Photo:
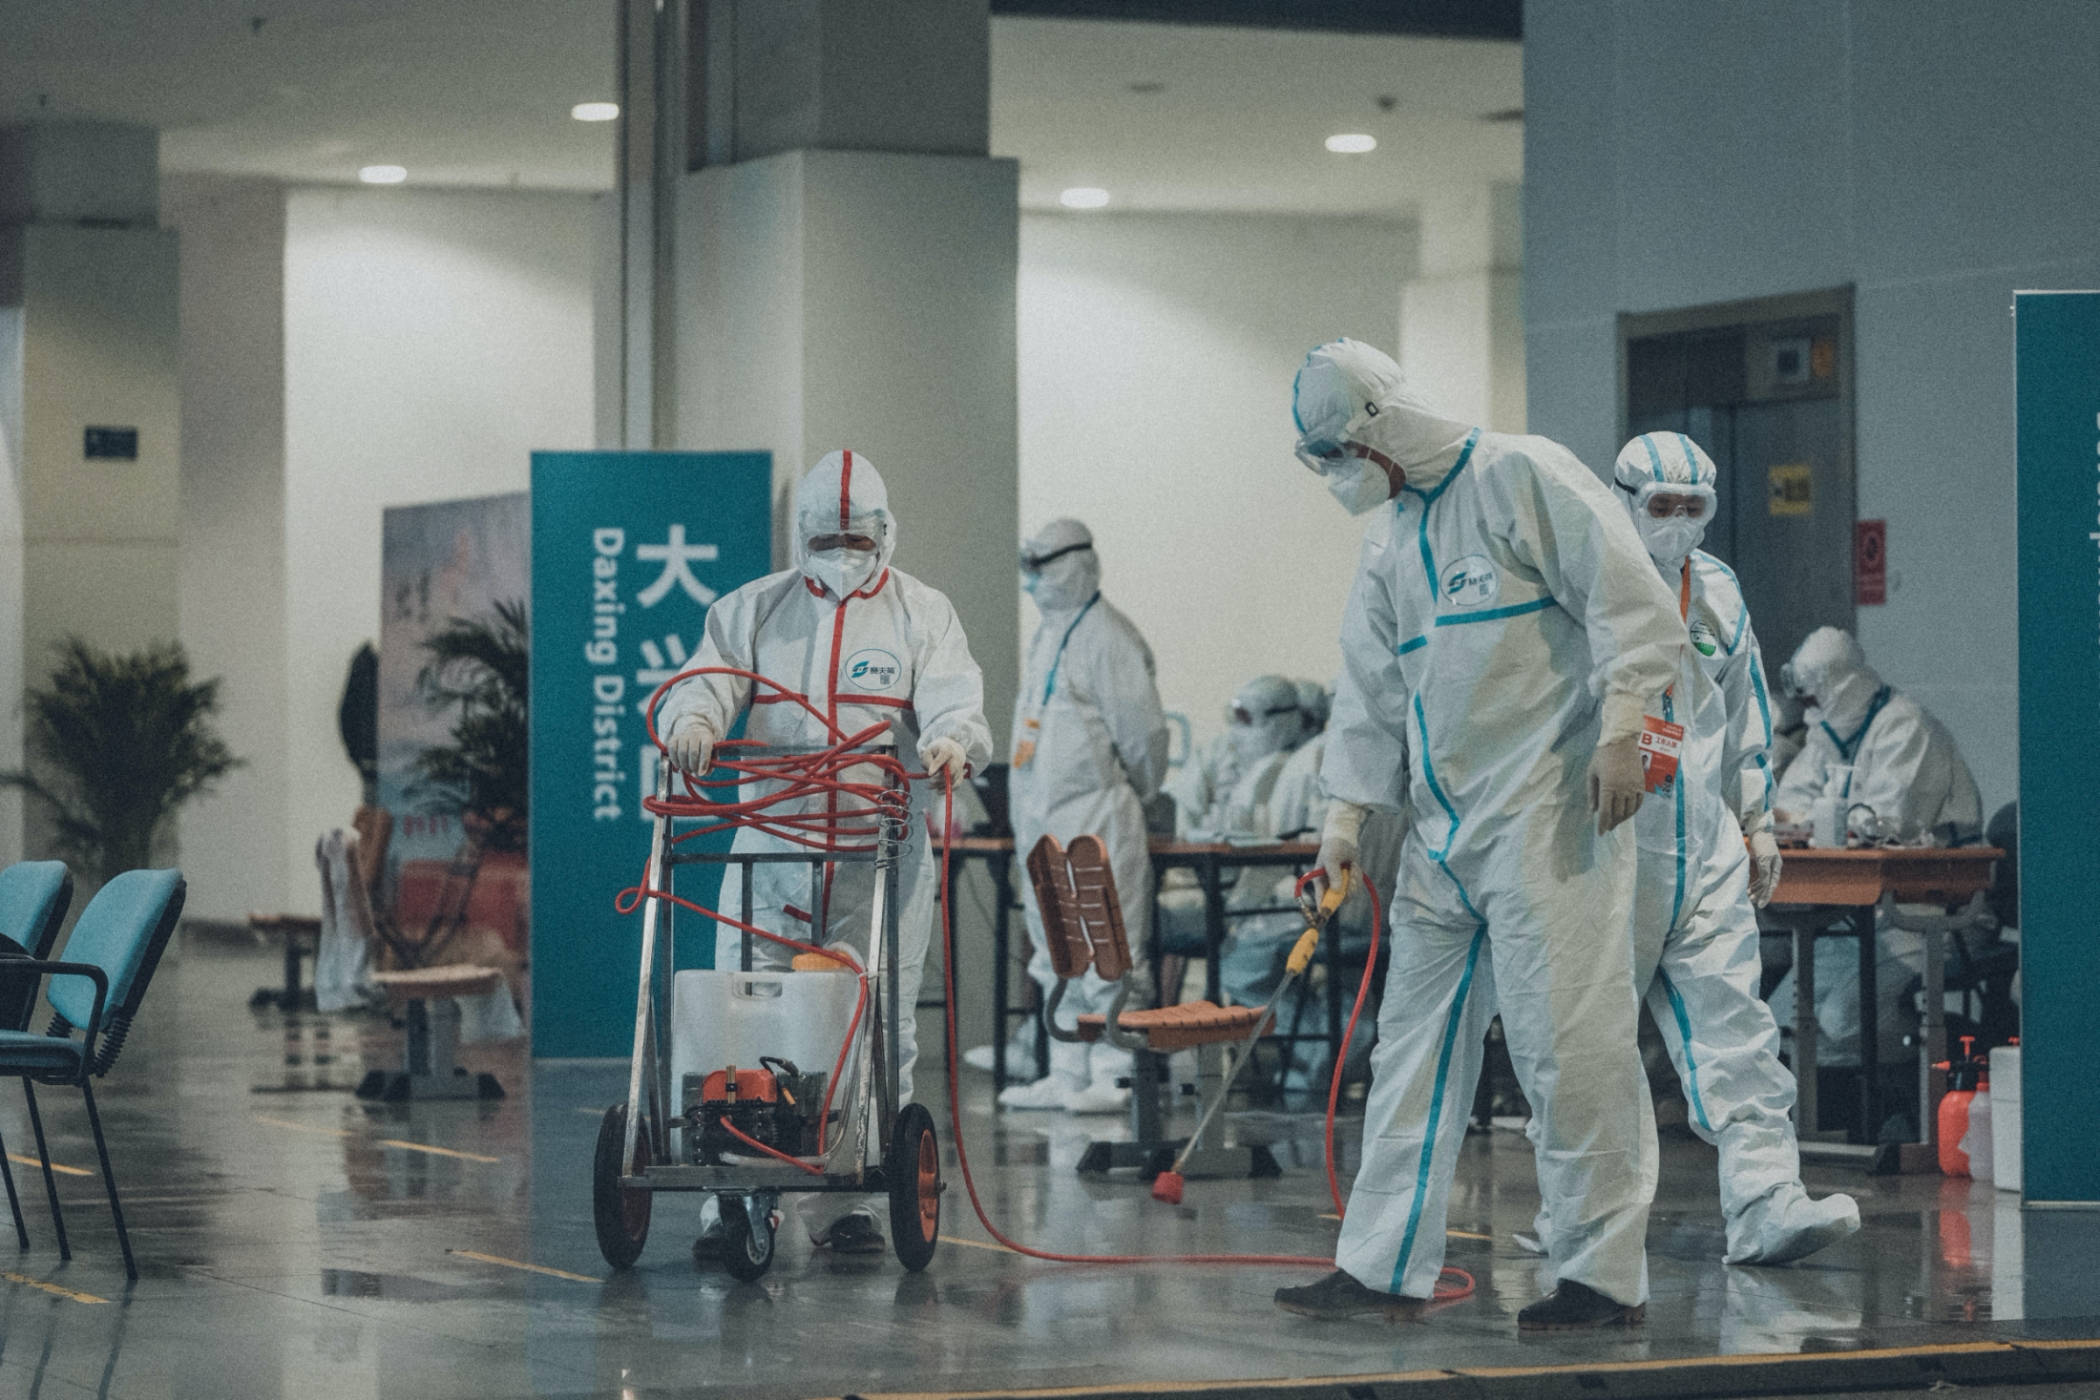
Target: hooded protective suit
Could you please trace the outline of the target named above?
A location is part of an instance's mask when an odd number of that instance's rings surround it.
[[[1228,707],[1228,732],[1203,744],[1166,787],[1177,806],[1177,827],[1184,837],[1225,835],[1267,835],[1273,832],[1268,804],[1288,756],[1306,738],[1307,730],[1297,684],[1280,675],[1261,675],[1243,684]]]
[[[952,606],[944,595],[890,565],[898,535],[881,478],[861,454],[844,450],[824,457],[796,487],[792,567],[749,583],[712,604],[694,665],[749,669],[795,690],[848,734],[883,720],[907,764],[939,738],[955,740],[975,768],[988,762],[994,749],[983,710],[982,679]],[[847,945],[866,964],[874,878],[872,863],[827,863],[814,893],[809,866],[792,861],[752,866],[753,923],[801,941]],[[816,747],[836,742],[806,709],[738,676],[706,675],[685,680],[666,697],[657,718],[665,735],[691,714],[719,738],[746,715],[745,737],[770,745]],[[913,784],[910,832],[900,863],[900,1005],[914,1007],[931,934],[938,870],[927,832],[926,814],[939,811],[940,793],[926,782]],[[871,558],[811,556],[808,540],[830,534],[864,534],[878,543]],[[900,1081],[905,1102],[911,1101],[917,1045],[914,1018],[907,1009],[902,1019]],[[837,1216],[858,1204],[850,1195],[804,1195],[805,1221]],[[734,838],[737,851],[802,850],[777,838],[746,828]],[[715,966],[737,967],[742,935],[725,927],[718,929]],[[790,951],[758,939],[754,966],[786,967]],[[738,866],[726,871],[720,906],[727,913],[740,908]],[[808,798],[806,810],[849,810],[846,798]],[[848,770],[848,780],[875,781],[874,771]]]
[[[1810,1201],[1801,1183],[1792,1111],[1795,1081],[1778,1060],[1779,1031],[1760,992],[1760,933],[1750,895],[1746,835],[1770,824],[1767,802],[1770,709],[1758,646],[1739,587],[1727,565],[1695,548],[1713,499],[1718,472],[1704,451],[1681,434],[1646,434],[1627,444],[1615,463],[1615,481],[1664,581],[1674,585],[1692,644],[1678,680],[1662,701],[1662,718],[1685,726],[1676,781],[1644,803],[1632,822],[1639,848],[1633,922],[1635,975],[1685,1088],[1693,1131],[1718,1148],[1729,1263],[1778,1262],[1800,1257],[1858,1228],[1857,1206],[1846,1196]],[[1695,531],[1670,533],[1646,511],[1656,493],[1708,499]]]
[[[1870,812],[1881,837],[1908,842],[1929,834],[1936,844],[1952,845],[1975,841],[1983,828],[1980,795],[1956,744],[1944,726],[1915,702],[1884,683],[1866,661],[1857,641],[1841,629],[1825,626],[1809,634],[1786,669],[1795,693],[1812,698],[1804,747],[1775,793],[1772,805],[1788,818],[1807,821],[1814,800],[1839,783],[1833,793],[1846,801],[1851,825],[1859,830]],[[1848,782],[1831,770],[1847,765],[1851,768]]]
[[[1823,627],[1809,634],[1783,672],[1791,692],[1812,701],[1806,715],[1806,744],[1783,774],[1772,804],[1782,820],[1807,822],[1815,799],[1828,793],[1843,799],[1852,831],[1871,829],[1885,839],[1955,845],[1973,842],[1981,834],[1983,813],[1976,784],[1950,732],[1916,702],[1887,685],[1867,663],[1856,639],[1839,628]],[[1827,937],[1815,940],[1820,1064],[1846,1067],[1859,1064],[1858,957],[1852,939]],[[1912,1019],[1902,1002],[1908,980],[1924,971],[1922,936],[1885,928],[1877,938],[1880,1053],[1885,1066],[1907,1053],[1901,1040]],[[1781,1024],[1791,1030],[1795,980],[1791,971],[1774,992],[1771,1005]]]
[[[1376,469],[1400,488],[1368,530],[1342,628],[1343,663],[1322,771],[1324,789],[1342,805],[1404,813],[1409,821],[1393,906],[1393,958],[1380,1019],[1363,1153],[1337,1250],[1337,1267],[1371,1289],[1428,1298],[1443,1260],[1447,1200],[1487,1029],[1499,997],[1513,1064],[1541,1125],[1537,1170],[1550,1219],[1555,1273],[1629,1307],[1646,1299],[1645,1232],[1650,1191],[1640,1160],[1647,1098],[1638,1054],[1630,927],[1636,846],[1627,826],[1598,834],[1585,789],[1585,765],[1602,742],[1631,740],[1677,675],[1687,638],[1672,599],[1612,495],[1568,450],[1541,438],[1498,435],[1439,417],[1405,391],[1393,361],[1367,346],[1343,340],[1312,351],[1295,390],[1301,456],[1327,465],[1330,489],[1353,508],[1377,490],[1351,463]]]
[[[1134,624],[1100,594],[1100,564],[1086,526],[1068,518],[1045,525],[1023,548],[1023,582],[1039,608],[1040,620],[1025,654],[1021,691],[1016,703],[1009,791],[1016,850],[1024,856],[1047,833],[1068,845],[1080,835],[1097,835],[1107,848],[1141,985],[1152,909],[1152,875],[1143,810],[1165,776],[1169,738],[1156,683],[1153,655]],[[1128,1099],[1114,1081],[1129,1074],[1129,1054],[1103,1042],[1091,1046],[1050,1040],[1051,1074],[1035,1084],[1012,1087],[1001,1097],[1009,1106],[1113,1109]],[[1079,1014],[1105,1012],[1116,988],[1088,972],[1060,1002],[1060,1023],[1069,1030]],[[1024,905],[1034,952],[1029,969],[1047,998],[1056,981],[1032,886],[1022,881]],[[1067,1102],[1085,1092],[1086,1103]]]

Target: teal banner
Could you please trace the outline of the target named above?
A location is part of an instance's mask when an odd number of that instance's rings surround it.
[[[642,714],[650,695],[697,653],[710,603],[771,570],[770,453],[549,452],[532,455],[532,659],[531,663],[532,1049],[539,1058],[627,1056],[631,1050],[639,959],[641,912],[621,916],[613,906],[618,891],[638,883],[647,858],[650,827],[640,799],[654,787],[655,757]],[[681,966],[711,966],[712,928],[687,919],[677,958]],[[690,870],[678,892],[707,902],[720,882]]]
[[[2100,1020],[2100,918],[2093,901],[2093,875],[2100,867],[2100,611],[2100,292],[2017,294],[2016,341],[2020,764],[2019,768],[2024,1192],[2029,1202],[2100,1203],[2100,1154],[2093,1150],[2094,1128],[2100,1121]]]

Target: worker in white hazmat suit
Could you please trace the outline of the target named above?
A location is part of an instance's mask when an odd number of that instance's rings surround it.
[[[1177,829],[1184,839],[1210,839],[1227,835],[1272,835],[1269,802],[1288,755],[1303,743],[1309,732],[1296,683],[1281,675],[1260,675],[1243,685],[1226,708],[1227,732],[1201,746],[1195,755],[1166,785],[1177,806]]]
[[[1169,741],[1150,649],[1134,624],[1101,594],[1101,566],[1086,525],[1061,518],[1041,528],[1021,549],[1022,582],[1041,615],[1026,654],[1010,754],[1009,795],[1017,853],[1024,857],[1046,833],[1067,845],[1082,835],[1098,836],[1107,849],[1133,955],[1135,983],[1143,986],[1152,900],[1152,873],[1142,808],[1165,776]],[[1089,1112],[1117,1111],[1128,1104],[1131,1053],[1100,1041],[1090,1045],[1051,1039],[1049,1072],[1035,1083],[1010,1086],[999,1095],[1002,1106]],[[1089,971],[1065,992],[1058,1010],[1060,1028],[1071,1031],[1079,1014],[1105,1013],[1117,989]],[[1032,884],[1023,881],[1024,908],[1034,950],[1029,969],[1047,1004],[1056,980]]]
[[[1292,753],[1305,742],[1308,731],[1300,690],[1288,677],[1270,674],[1257,676],[1240,687],[1226,708],[1227,732],[1201,745],[1165,788],[1176,804],[1176,832],[1182,840],[1213,841],[1228,837],[1266,837],[1276,833],[1271,801]],[[1171,870],[1158,899],[1160,946],[1181,955],[1201,956],[1207,947],[1207,903],[1192,871]],[[1240,867],[1223,869],[1227,910],[1269,903],[1269,879],[1243,880]]]
[[[1828,796],[1839,802],[1840,823],[1861,839],[1949,846],[1973,843],[1981,835],[1983,814],[1977,786],[1950,731],[1918,703],[1885,683],[1868,664],[1856,639],[1841,629],[1825,626],[1809,634],[1782,672],[1782,686],[1807,705],[1805,746],[1785,771],[1772,801],[1781,822],[1808,824],[1817,799]],[[1848,937],[1815,939],[1819,1065],[1838,1067],[1860,1065],[1858,946]],[[1916,1024],[1903,1002],[1909,980],[1924,971],[1923,935],[1887,927],[1877,934],[1878,1051],[1885,1066],[1907,1056],[1902,1038]],[[1772,995],[1772,1008],[1782,1027],[1792,1032],[1795,978],[1791,969]]]
[[[1447,1201],[1489,1023],[1499,999],[1512,1062],[1542,1130],[1536,1165],[1549,1219],[1556,1289],[1519,1312],[1522,1329],[1623,1325],[1644,1318],[1648,1276],[1643,1245],[1651,1189],[1643,1168],[1642,1133],[1652,1131],[1638,1049],[1630,925],[1636,850],[1627,822],[1644,796],[1639,737],[1680,668],[1688,637],[1672,598],[1611,492],[1563,447],[1541,438],[1493,434],[1437,415],[1407,391],[1391,358],[1347,339],[1311,351],[1294,387],[1300,454],[1351,513],[1375,512],[1342,624],[1343,665],[1321,776],[1331,798],[1319,865],[1331,877],[1358,865],[1361,822],[1369,809],[1403,812],[1409,821],[1392,907],[1392,960],[1372,1063],[1362,1166],[1352,1189],[1331,1276],[1276,1295],[1280,1306],[1315,1316],[1419,1316],[1442,1269]]]
[[[903,1102],[911,1102],[917,1046],[914,1007],[931,936],[939,864],[928,837],[926,815],[939,810],[943,779],[961,780],[992,757],[992,739],[983,711],[983,683],[952,605],[944,595],[891,565],[899,538],[881,477],[862,454],[843,450],[826,455],[800,482],[795,492],[791,568],[751,582],[713,603],[693,666],[748,669],[790,688],[847,735],[887,722],[874,741],[894,743],[903,762],[930,775],[912,784],[909,834],[901,856],[899,930],[900,1084]],[[772,746],[814,748],[838,742],[830,729],[800,704],[740,676],[702,675],[683,681],[666,696],[656,719],[671,760],[689,774],[707,772],[719,742],[743,715],[746,738]],[[813,892],[810,866],[799,861],[751,866],[753,924],[801,942],[848,948],[866,967],[875,873],[872,862],[827,862]],[[879,1199],[820,1193],[798,1196],[798,1210],[814,1242],[844,1252],[880,1252]],[[807,849],[749,827],[734,838],[737,852]],[[715,966],[737,967],[742,934],[719,926]],[[793,954],[776,944],[755,939],[754,966],[785,969]],[[718,906],[727,913],[741,909],[739,867],[729,866]],[[854,812],[854,798],[831,795],[803,799],[803,811]],[[873,769],[848,769],[847,781],[879,781]],[[775,785],[749,784],[744,801]]]
[[[1662,578],[1675,590],[1692,644],[1682,674],[1662,700],[1662,718],[1684,728],[1674,780],[1654,792],[1633,820],[1639,850],[1633,921],[1635,974],[1683,1085],[1693,1132],[1719,1149],[1719,1182],[1727,1235],[1726,1262],[1778,1264],[1802,1257],[1859,1229],[1858,1208],[1848,1195],[1810,1200],[1802,1184],[1792,1112],[1796,1083],[1779,1060],[1780,1032],[1760,992],[1760,936],[1754,907],[1769,903],[1782,867],[1768,800],[1771,711],[1757,640],[1737,581],[1726,565],[1698,548],[1717,498],[1717,469],[1704,451],[1683,434],[1660,433],[1638,436],[1623,449],[1615,463],[1615,484]],[[1541,1215],[1539,1240],[1549,1239],[1550,1223]]]

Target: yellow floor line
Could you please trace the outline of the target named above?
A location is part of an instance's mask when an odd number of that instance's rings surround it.
[[[448,1254],[475,1261],[583,1283],[598,1283],[604,1281],[598,1278],[469,1250],[447,1249]]]
[[[258,1114],[252,1116],[257,1122],[293,1131],[339,1138],[351,1136],[347,1130],[308,1125]]]
[[[68,1289],[58,1285],[16,1273],[0,1271],[0,1278],[8,1282],[28,1286],[52,1295],[85,1304],[106,1304],[109,1300],[98,1296]]]
[[[90,1177],[95,1174],[89,1170],[53,1162],[50,1169],[56,1174],[81,1177]],[[40,1169],[40,1164],[36,1158],[22,1154],[8,1153],[8,1160],[23,1166]]]
[[[1000,1253],[1010,1253],[1004,1246],[951,1236],[944,1235],[939,1240],[939,1244],[951,1244],[988,1250]]]
[[[503,1158],[396,1139],[380,1139],[376,1142],[381,1146],[484,1163],[499,1163]],[[252,1115],[255,1121],[289,1130],[340,1138],[353,1136],[348,1130],[314,1126],[262,1115]]]
[[[484,1163],[499,1163],[502,1158],[395,1139],[380,1139],[379,1145],[394,1148]]]

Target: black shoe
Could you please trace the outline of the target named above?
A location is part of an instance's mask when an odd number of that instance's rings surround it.
[[[1314,1318],[1338,1320],[1366,1314],[1381,1314],[1389,1321],[1407,1321],[1419,1318],[1427,1300],[1373,1291],[1345,1272],[1338,1270],[1312,1284],[1276,1290],[1275,1302],[1286,1311]]]
[[[884,1252],[887,1246],[883,1235],[873,1219],[866,1215],[855,1212],[834,1223],[824,1236],[815,1241],[816,1247],[827,1248],[840,1255],[878,1255]]]
[[[1638,1324],[1645,1320],[1646,1304],[1622,1304],[1577,1281],[1561,1280],[1552,1293],[1521,1309],[1518,1318],[1519,1330],[1569,1330]]]
[[[727,1231],[718,1219],[709,1223],[692,1245],[692,1255],[695,1266],[701,1268],[719,1267],[722,1263],[727,1249]]]

